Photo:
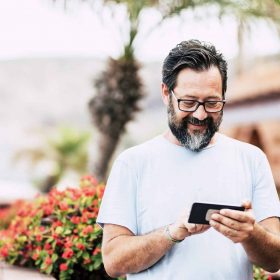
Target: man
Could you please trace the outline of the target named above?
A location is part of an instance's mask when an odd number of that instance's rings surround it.
[[[222,119],[227,80],[227,64],[222,55],[216,51],[214,46],[195,40],[179,43],[165,59],[163,66],[162,99],[168,110],[169,131],[145,143],[127,150],[120,155],[115,162],[110,175],[99,214],[98,221],[104,228],[102,251],[104,263],[107,273],[113,277],[127,274],[127,279],[175,279],[252,280],[252,263],[257,264],[269,271],[277,271],[280,267],[280,225],[279,221],[280,211],[279,202],[268,162],[264,154],[256,147],[227,137],[217,132]],[[193,202],[206,202],[227,205],[244,205],[245,212],[225,209],[211,216],[210,226],[188,223],[189,211]]]

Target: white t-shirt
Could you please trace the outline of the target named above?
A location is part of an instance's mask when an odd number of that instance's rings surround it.
[[[182,211],[190,208],[193,202],[203,202],[234,205],[241,205],[242,201],[247,200],[252,201],[254,214],[258,222],[269,217],[280,216],[280,205],[270,168],[266,157],[262,151],[256,147],[230,138],[218,133],[215,144],[207,147],[199,152],[193,152],[183,147],[171,143],[162,135],[142,144],[127,150],[118,157],[114,164],[109,177],[97,222],[102,225],[106,223],[116,224],[126,227],[136,235],[142,235],[176,221]],[[233,242],[210,227],[206,232],[186,238],[183,242],[177,244],[158,262],[153,266],[137,274],[130,274],[126,279],[165,280],[175,279],[180,280],[247,280],[252,279],[252,267],[242,246]]]

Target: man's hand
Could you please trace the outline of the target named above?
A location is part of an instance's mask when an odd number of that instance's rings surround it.
[[[170,225],[169,228],[170,233],[173,238],[178,240],[182,240],[191,235],[203,233],[204,232],[210,228],[211,227],[207,225],[197,224],[188,223],[189,216],[190,212],[188,211],[187,213],[183,213],[175,223]]]
[[[250,202],[245,202],[241,205],[245,207],[245,212],[235,210],[225,209],[220,210],[219,213],[212,214],[210,224],[213,228],[225,236],[230,239],[235,243],[241,242],[241,243],[247,240],[252,236],[256,222],[252,212],[252,207]]]

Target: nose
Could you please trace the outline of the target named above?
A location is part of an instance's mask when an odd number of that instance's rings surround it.
[[[207,118],[207,113],[204,108],[202,104],[197,108],[198,109],[194,112],[193,113],[193,117],[194,117],[200,120],[203,120]]]

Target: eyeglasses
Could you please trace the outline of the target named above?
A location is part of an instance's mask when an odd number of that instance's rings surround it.
[[[224,104],[227,102],[224,100],[212,100],[201,102],[196,100],[182,99],[177,98],[174,93],[172,89],[171,92],[173,96],[174,96],[178,103],[178,107],[180,111],[187,112],[195,112],[201,104],[203,106],[205,111],[209,113],[214,113],[219,112],[223,110]]]

